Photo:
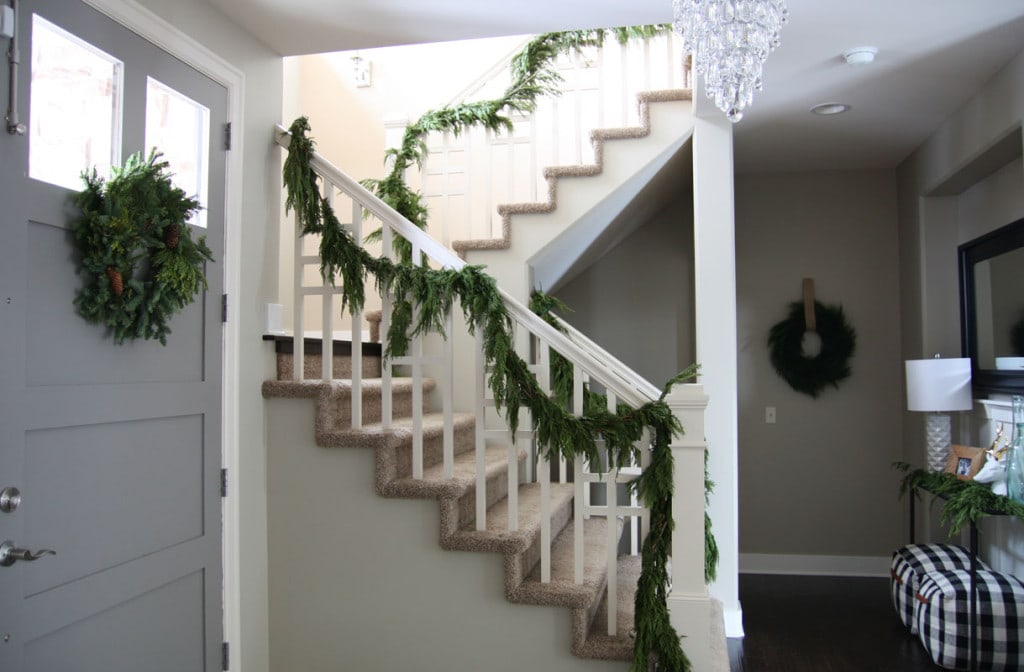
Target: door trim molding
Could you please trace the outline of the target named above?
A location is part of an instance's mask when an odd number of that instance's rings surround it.
[[[243,156],[244,152],[243,116],[245,77],[242,71],[167,21],[132,0],[82,0],[84,2],[225,87],[228,98],[228,122],[239,131],[226,158],[224,244],[224,292],[235,297],[241,296],[240,250],[241,246]],[[238,310],[231,311],[223,326],[222,343],[222,439],[221,453],[222,467],[236,477],[240,473],[238,435],[239,419],[239,356],[241,340]],[[236,481],[228,490],[228,496],[222,500],[223,634],[225,641],[241,643],[240,524],[239,488]]]

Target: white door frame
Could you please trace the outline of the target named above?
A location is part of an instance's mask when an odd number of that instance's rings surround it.
[[[224,292],[232,297],[239,297],[241,288],[240,262],[242,206],[243,126],[244,73],[174,26],[133,0],[82,0],[88,4],[226,88],[228,99],[228,119],[233,130],[232,146],[226,158],[224,243],[225,256],[223,260]],[[241,647],[241,606],[239,532],[240,526],[239,487],[228,487],[227,497],[222,501],[223,627],[224,640]],[[238,437],[239,417],[239,364],[240,334],[238,309],[229,311],[222,338],[223,359],[222,382],[222,465],[232,475],[240,473]]]

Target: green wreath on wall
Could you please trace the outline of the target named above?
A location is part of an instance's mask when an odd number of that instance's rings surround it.
[[[768,341],[771,363],[776,372],[795,390],[816,398],[824,388],[830,385],[837,388],[839,383],[851,374],[850,360],[855,351],[856,339],[855,331],[847,322],[841,306],[829,306],[814,300],[815,330],[821,341],[821,347],[818,353],[812,356],[805,353],[803,347],[804,334],[808,331],[805,321],[805,305],[799,301],[790,304],[788,317],[774,325],[770,331]]]
[[[140,154],[131,155],[122,168],[114,168],[108,181],[98,176],[95,169],[84,173],[85,188],[75,196],[82,215],[73,225],[72,231],[80,262],[79,273],[85,281],[73,302],[86,321],[104,325],[112,330],[115,343],[138,339],[157,339],[165,346],[171,318],[194,301],[199,292],[207,288],[204,264],[214,259],[203,235],[193,241],[188,220],[200,207],[197,200],[172,184],[167,162],[160,160],[161,154],[154,149],[145,161]]]

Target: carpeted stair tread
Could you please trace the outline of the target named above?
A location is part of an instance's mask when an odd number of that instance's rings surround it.
[[[584,562],[583,583],[575,583],[575,523],[569,522],[552,544],[551,559],[551,582],[541,583],[541,568],[539,562],[512,596],[512,601],[519,603],[559,606],[589,609],[598,602],[607,580],[607,561],[606,544],[608,523],[605,517],[594,516],[583,521],[584,533]]]
[[[634,653],[634,601],[641,570],[641,556],[619,556],[617,567],[617,632],[614,637],[607,634],[607,615],[608,605],[606,596],[603,596],[585,641],[576,654],[583,657],[607,660],[632,660]]]
[[[262,397],[267,398],[318,398],[322,395],[348,397],[352,396],[352,381],[348,379],[336,379],[326,382],[320,379],[298,380],[265,380],[262,385]],[[382,378],[364,378],[362,381],[363,397],[373,396],[378,397],[382,394],[383,382]],[[408,377],[392,377],[392,394],[409,394],[413,388],[413,379]],[[436,388],[436,380],[423,378],[423,389],[425,393]]]
[[[502,552],[508,554],[523,553],[539,539],[541,524],[540,483],[520,484],[518,491],[518,530],[508,531],[508,498],[504,498],[486,511],[486,531],[462,528],[445,541],[445,546],[457,550]],[[562,484],[552,483],[550,487],[550,513],[553,521],[558,519],[568,511],[572,504],[574,489],[573,484]],[[553,523],[553,534],[560,532]]]
[[[476,455],[472,451],[455,455],[453,461],[453,478],[444,478],[443,464],[437,464],[424,468],[423,479],[405,478],[396,479],[385,485],[382,494],[389,496],[412,498],[438,498],[442,497],[455,498],[461,497],[475,488],[476,470]],[[498,446],[485,449],[485,473],[487,480],[507,472],[507,451],[505,447]],[[526,457],[525,450],[519,448],[517,452],[520,462]]]
[[[390,428],[385,429],[380,422],[367,424],[358,429],[346,429],[322,432],[317,435],[318,444],[324,447],[340,447],[395,448],[412,441],[413,425],[411,418],[394,418]],[[425,413],[422,417],[422,434],[425,441],[442,436],[444,429],[444,413]],[[453,424],[456,432],[471,430],[475,425],[475,413],[453,413]]]

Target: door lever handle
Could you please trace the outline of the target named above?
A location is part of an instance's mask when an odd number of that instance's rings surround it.
[[[0,567],[5,567],[13,565],[17,561],[22,561],[31,562],[48,555],[56,555],[56,551],[49,549],[42,549],[36,552],[23,548],[18,548],[9,540],[5,540],[0,546]]]

